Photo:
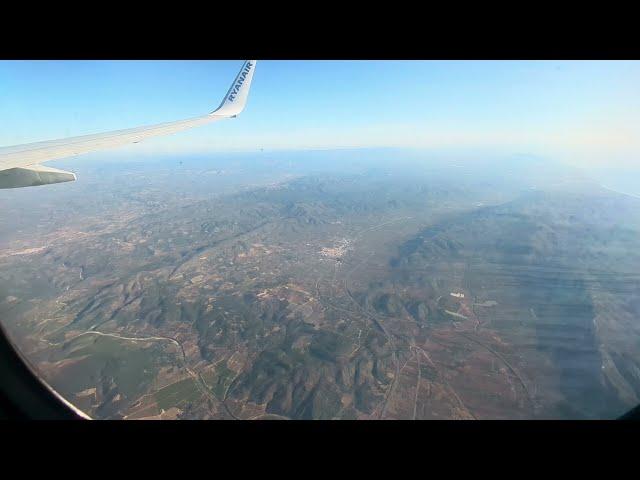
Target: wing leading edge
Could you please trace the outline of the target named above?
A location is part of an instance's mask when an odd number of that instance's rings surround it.
[[[38,165],[43,162],[116,147],[141,141],[153,137],[167,135],[223,119],[237,116],[245,107],[257,60],[246,60],[220,105],[216,110],[207,115],[184,120],[109,132],[0,148],[0,188],[13,188],[71,181],[76,179],[75,174]]]

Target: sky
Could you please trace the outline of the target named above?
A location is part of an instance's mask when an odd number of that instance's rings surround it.
[[[164,153],[179,154],[237,151],[350,148],[357,147],[405,147],[440,150],[535,154],[579,166],[615,166],[640,169],[640,61],[258,61],[247,108],[239,117],[112,151],[115,157]],[[239,61],[0,61],[0,147],[177,120],[205,114],[216,108],[243,62]]]

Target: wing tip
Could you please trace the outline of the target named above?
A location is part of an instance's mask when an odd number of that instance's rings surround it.
[[[244,110],[248,97],[257,60],[246,60],[242,66],[218,108],[209,115],[216,116],[235,117]]]

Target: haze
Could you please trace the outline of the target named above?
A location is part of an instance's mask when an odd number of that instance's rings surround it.
[[[525,152],[582,167],[637,169],[640,146],[640,62],[624,61],[262,61],[258,68],[259,79],[241,119],[120,150],[109,157],[127,158],[127,154],[193,153],[293,149],[329,149],[349,147],[406,147],[436,150],[481,149],[488,152],[511,153]],[[9,145],[155,123],[211,111],[217,105],[239,63],[231,61],[0,61],[0,144]]]

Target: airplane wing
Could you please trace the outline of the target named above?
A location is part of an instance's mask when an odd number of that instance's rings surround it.
[[[74,173],[40,165],[43,162],[111,148],[138,142],[151,137],[166,135],[226,118],[232,118],[240,114],[245,107],[257,60],[246,60],[218,108],[210,114],[185,120],[102,133],[0,148],[0,188],[14,188],[72,181],[77,178]]]

